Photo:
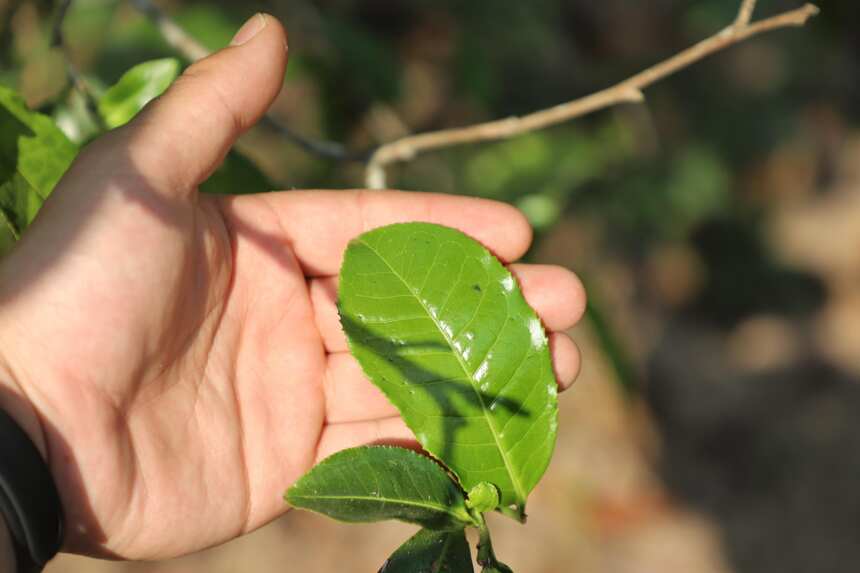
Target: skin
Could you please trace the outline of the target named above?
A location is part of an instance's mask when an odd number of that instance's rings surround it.
[[[366,230],[396,221],[420,220],[454,226],[481,241],[504,261],[514,261],[527,250],[532,234],[523,216],[510,206],[484,200],[420,193],[349,191],[296,191],[244,196],[200,196],[196,186],[214,170],[237,137],[260,118],[280,90],[287,59],[285,31],[274,18],[259,16],[248,23],[259,33],[192,66],[168,91],[128,125],[101,138],[84,150],[14,251],[0,264],[0,406],[12,414],[44,453],[60,490],[67,522],[65,550],[110,558],[161,559],[202,549],[254,530],[287,511],[281,496],[286,488],[320,459],[342,448],[413,437],[393,408],[365,377],[347,351],[335,310],[336,276],[347,241]],[[582,286],[574,275],[556,266],[512,265],[527,298],[548,327],[559,384],[566,389],[579,371],[579,352],[564,332],[581,317],[585,302]]]

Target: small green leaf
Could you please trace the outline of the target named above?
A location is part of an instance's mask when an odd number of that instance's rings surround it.
[[[474,573],[471,557],[464,530],[448,531],[437,531],[422,529],[395,551],[379,571],[379,573]]]
[[[458,477],[466,490],[487,481],[499,488],[501,502],[509,513],[523,520],[526,497],[545,472],[554,448],[557,425],[557,383],[553,373],[547,339],[539,319],[525,301],[512,274],[480,244],[454,229],[423,223],[391,225],[365,233],[349,244],[341,272],[339,311],[353,353],[370,379],[389,397],[425,449],[444,462]]]
[[[497,508],[500,503],[500,499],[498,490],[494,485],[487,482],[481,482],[472,488],[468,493],[466,504],[468,508],[481,513],[491,511]]]
[[[102,96],[98,104],[99,111],[102,116],[107,127],[111,129],[121,126],[130,121],[146,104],[163,93],[178,76],[180,68],[178,60],[171,58],[147,61],[137,65],[128,70],[117,83],[108,89]]]
[[[432,460],[407,449],[383,446],[369,446],[345,450],[331,456],[310,470],[287,491],[286,500],[293,506],[318,512],[339,520],[349,522],[366,522],[394,519],[415,523],[434,530],[456,530],[474,522],[466,509],[462,492],[443,469]]]
[[[77,152],[77,147],[60,131],[49,117],[30,111],[20,96],[10,89],[0,86],[0,255],[6,252],[32,221],[60,178],[70,166]]]

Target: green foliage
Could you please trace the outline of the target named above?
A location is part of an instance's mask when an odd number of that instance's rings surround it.
[[[369,521],[392,518],[414,522],[446,534],[422,530],[393,554],[381,571],[473,571],[462,530],[469,525],[481,531],[477,557],[485,572],[511,572],[495,558],[484,514],[494,509],[523,521],[526,498],[544,472],[554,449],[557,423],[557,384],[552,369],[546,336],[538,318],[525,301],[512,274],[480,244],[455,229],[421,222],[389,225],[363,234],[348,245],[340,275],[339,312],[352,352],[370,379],[389,397],[426,450],[447,466],[452,476],[431,460],[400,448],[363,447],[338,453],[316,466],[286,493],[289,503],[346,521]],[[465,500],[460,484],[469,490]]]
[[[432,530],[422,529],[395,551],[382,567],[379,573],[470,573],[474,571],[466,538],[463,530],[441,532]]]
[[[85,97],[78,90],[72,90],[64,100],[57,103],[52,112],[52,117],[57,126],[71,141],[80,146],[101,134],[103,130],[101,118],[92,112]]]
[[[77,147],[65,137],[49,117],[30,111],[20,97],[8,88],[0,87],[0,254],[5,253],[32,221],[62,175],[69,167],[77,152]]]
[[[434,530],[461,530],[473,520],[466,508],[462,492],[439,465],[425,457],[406,449],[382,446],[351,448],[335,454],[316,466],[289,489],[285,497],[291,505],[321,513],[338,520],[349,522],[365,522],[394,519],[415,523]]]
[[[111,87],[103,94],[98,103],[98,109],[107,127],[111,129],[124,125],[140,112],[147,103],[162,94],[178,76],[180,69],[179,61],[170,57],[146,62],[136,65],[126,72],[115,85]]]
[[[228,5],[202,2],[180,7],[175,16],[177,23],[197,41],[212,52],[227,45],[244,18],[248,17],[247,8]]]
[[[168,58],[145,62],[133,67],[101,95],[98,102],[99,121],[91,115],[79,93],[73,91],[67,100],[56,105],[53,118],[29,110],[21,97],[9,88],[0,86],[0,255],[5,254],[35,217],[41,206],[77,154],[78,145],[101,133],[100,123],[109,128],[116,128],[130,121],[150,101],[163,93],[176,78],[180,70],[179,60]],[[265,192],[274,188],[268,179],[252,161],[232,151],[211,177],[201,185],[202,192],[239,194]]]
[[[353,353],[370,379],[389,397],[424,448],[445,463],[467,489],[489,481],[499,489],[501,502],[523,516],[526,498],[545,471],[554,449],[557,421],[557,389],[544,330],[538,317],[525,301],[511,273],[481,245],[454,229],[422,223],[392,225],[366,233],[349,244],[341,272],[340,316]]]

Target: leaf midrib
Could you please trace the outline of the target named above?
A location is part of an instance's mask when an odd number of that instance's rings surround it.
[[[503,447],[498,434],[498,430],[495,426],[481,395],[477,387],[477,382],[473,377],[473,373],[467,366],[448,335],[427,307],[421,296],[413,290],[403,276],[394,269],[379,251],[362,239],[358,239],[358,242],[364,245],[379,258],[391,272],[395,276],[399,279],[408,292],[417,300],[427,315],[434,323],[448,345],[451,352],[456,358],[461,368],[468,379],[477,399],[501,457],[504,463],[519,503],[523,503],[526,497],[518,477],[513,471],[507,453]]]
[[[439,505],[431,503],[422,502],[393,498],[374,496],[350,495],[335,495],[331,494],[321,495],[293,495],[288,496],[293,499],[314,500],[332,500],[336,501],[345,500],[371,501],[383,503],[389,503],[433,510],[450,515],[460,521],[463,521],[462,516],[452,511],[450,506]]]
[[[441,548],[439,557],[433,564],[431,573],[440,573],[442,567],[445,563],[452,543],[454,534],[450,533],[446,533],[442,548]]]

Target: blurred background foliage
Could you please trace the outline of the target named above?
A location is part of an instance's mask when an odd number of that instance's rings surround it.
[[[860,279],[860,39],[860,3],[823,0],[822,14],[802,29],[775,32],[716,55],[647,90],[647,105],[626,105],[510,141],[434,152],[391,169],[389,184],[398,188],[476,195],[514,203],[526,213],[538,232],[531,260],[567,265],[585,278],[591,294],[589,320],[573,332],[585,354],[582,381],[566,398],[559,452],[533,506],[532,527],[498,539],[501,554],[519,571],[646,571],[837,572],[854,571],[860,561]],[[450,0],[248,0],[244,2],[166,0],[157,4],[210,51],[225,45],[244,20],[261,9],[283,20],[290,34],[290,64],[283,91],[270,113],[299,134],[361,150],[411,132],[469,124],[551,106],[608,86],[702,39],[733,20],[739,1],[611,0],[454,1]],[[0,0],[0,84],[17,90],[31,107],[53,117],[71,140],[82,144],[123,117],[94,114],[91,103],[68,82],[69,61],[95,95],[123,99],[122,75],[141,62],[160,59],[168,77],[178,55],[131,1],[75,0],[63,23],[64,51],[51,44],[57,4],[46,0]],[[332,571],[339,555],[363,571],[387,553],[388,526],[334,529],[312,517],[290,515],[250,539],[168,564],[109,565],[65,558],[53,570],[216,571],[273,570]],[[312,187],[360,187],[364,177],[361,163],[326,160],[303,152],[270,128],[248,132],[205,190],[232,193]],[[757,17],[796,7],[794,0],[761,0]]]

